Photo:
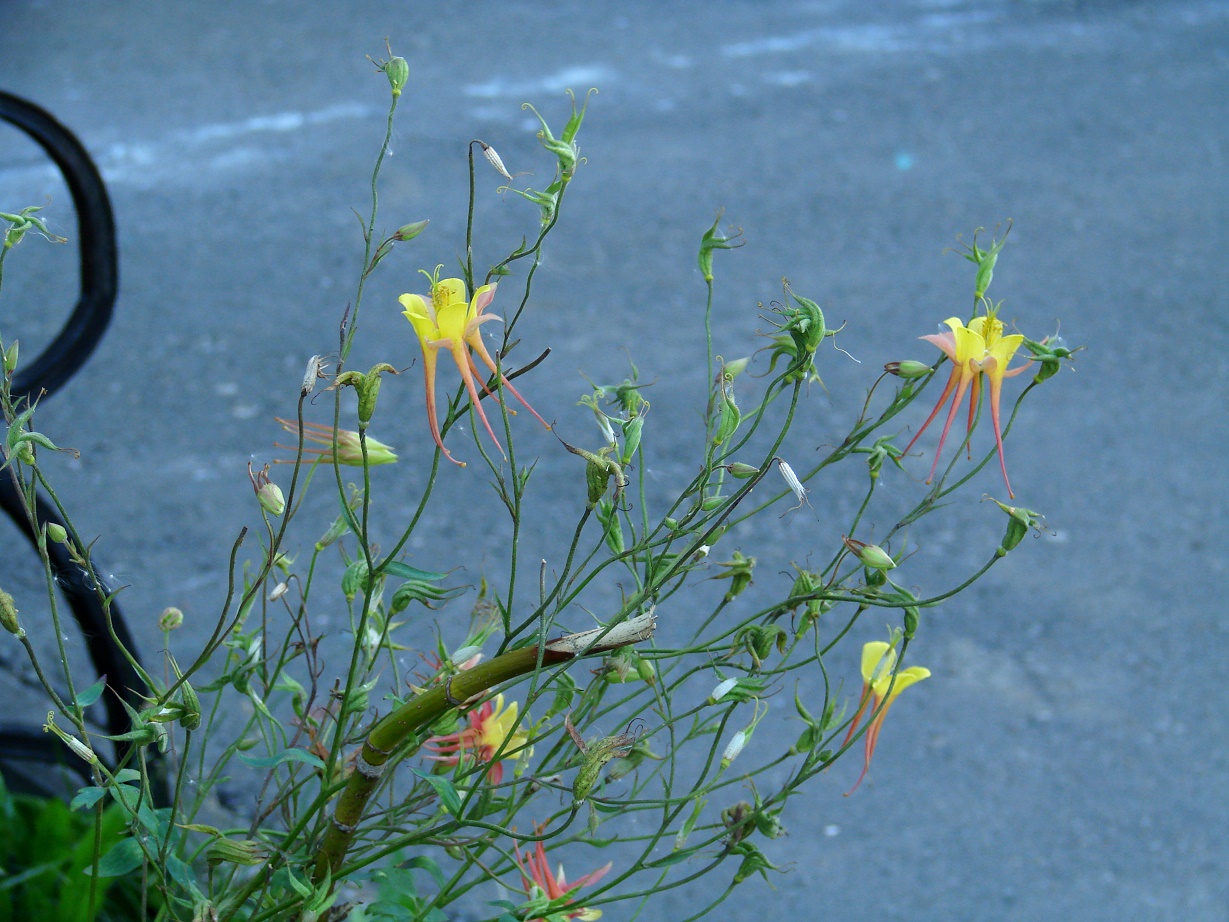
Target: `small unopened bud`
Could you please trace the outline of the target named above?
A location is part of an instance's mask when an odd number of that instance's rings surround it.
[[[728,380],[732,380],[744,371],[750,362],[750,357],[742,357],[723,364],[722,373]]]
[[[514,177],[507,170],[497,152],[490,146],[483,142],[479,141],[485,158],[497,172],[507,180],[512,181]]]
[[[739,479],[747,479],[759,473],[759,468],[742,462],[735,462],[725,466],[725,469],[733,476]]]
[[[68,540],[66,529],[60,524],[54,522],[50,522],[45,525],[47,538],[54,543],[64,545],[66,545]]]
[[[914,379],[927,376],[933,371],[932,367],[922,362],[913,360],[892,361],[884,365],[885,372],[906,379]]]
[[[17,609],[12,596],[0,588],[0,625],[10,633],[20,638],[25,638],[25,633],[19,622]]]
[[[857,556],[860,562],[866,567],[873,570],[885,570],[895,568],[897,565],[895,561],[884,549],[876,545],[870,544],[851,538],[843,536],[842,540],[846,547]]]
[[[656,683],[657,677],[655,666],[652,662],[642,657],[638,656],[636,660],[636,670],[639,677],[647,684],[651,686]]]
[[[184,614],[179,608],[172,606],[168,606],[162,612],[158,620],[158,627],[164,632],[175,630],[182,626],[184,619]]]
[[[15,340],[5,351],[3,355],[3,370],[6,375],[11,375],[15,370],[18,364],[19,346],[19,341]]]
[[[430,220],[423,220],[402,226],[392,235],[392,239],[401,242],[412,240],[420,234],[427,226]]]

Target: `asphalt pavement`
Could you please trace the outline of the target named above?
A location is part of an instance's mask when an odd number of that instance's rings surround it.
[[[157,613],[171,603],[187,612],[186,642],[211,630],[232,540],[253,515],[245,464],[269,460],[308,355],[330,351],[359,266],[357,221],[382,131],[387,87],[364,55],[381,56],[386,35],[412,68],[383,187],[385,227],[430,217],[421,264],[451,261],[464,240],[465,144],[477,136],[496,146],[509,168],[545,170],[524,101],[561,123],[568,89],[597,88],[581,136],[583,164],[521,332],[554,350],[531,395],[536,408],[579,429],[582,377],[621,380],[629,354],[654,387],[655,477],[668,484],[687,474],[703,368],[696,244],[718,208],[746,233],[744,249],[718,254],[717,351],[754,349],[758,302],[779,297],[782,275],[847,327],[825,364],[798,452],[840,436],[882,361],[935,355],[918,337],[967,307],[968,263],[944,251],[977,227],[1015,222],[993,284],[1006,318],[1035,338],[1055,330],[1086,351],[1026,405],[1007,451],[1019,502],[1044,513],[1050,528],[926,621],[913,652],[935,675],[895,706],[866,785],[847,799],[853,765],[817,782],[767,851],[788,873],[738,887],[719,917],[915,920],[1223,920],[1229,917],[1229,740],[1226,579],[1229,362],[1229,3],[967,0],[549,3],[85,3],[11,1],[0,7],[0,87],[46,106],[91,149],[111,189],[120,232],[121,290],[113,326],[89,365],[39,411],[40,428],[83,454],[59,467],[56,485],[111,577],[145,651],[158,650]],[[7,262],[0,328],[32,352],[54,332],[74,298],[73,251],[28,241]],[[505,539],[471,506],[473,486],[454,481],[415,554],[447,564],[462,553],[475,573]],[[48,199],[52,227],[72,233],[69,200],[36,149],[0,125],[0,211]],[[784,566],[842,520],[847,494],[840,479],[811,494],[815,510],[737,534],[738,545]],[[971,499],[921,535],[934,575],[967,572],[996,541],[1001,523]],[[403,451],[404,487],[387,486],[407,509],[428,448],[416,375],[411,385],[386,389],[391,429],[376,434]],[[416,285],[410,264],[373,276],[366,298],[371,343],[415,357],[395,297]],[[532,210],[491,185],[478,222],[499,245],[533,224]],[[0,523],[0,584],[39,591],[11,529]],[[546,482],[574,468],[549,435],[526,434],[520,451],[540,453]],[[697,896],[670,892],[642,918],[684,918]],[[571,519],[547,511],[543,545]],[[1001,495],[993,470],[977,487]],[[368,346],[354,367],[386,357]]]

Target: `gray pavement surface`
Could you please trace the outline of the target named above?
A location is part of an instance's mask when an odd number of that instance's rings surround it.
[[[147,653],[157,650],[156,612],[177,603],[202,637],[224,592],[225,558],[238,527],[253,520],[245,462],[266,460],[308,355],[329,351],[359,263],[356,221],[381,131],[386,88],[363,55],[380,56],[387,35],[412,68],[384,184],[383,226],[430,217],[429,237],[396,270],[377,273],[366,298],[369,342],[416,351],[394,306],[418,266],[450,261],[464,238],[465,142],[481,136],[515,169],[545,170],[522,101],[562,121],[565,88],[599,87],[581,136],[585,163],[539,281],[523,336],[555,349],[530,398],[540,410],[582,432],[577,374],[621,380],[627,347],[654,392],[662,483],[687,475],[687,453],[663,438],[696,439],[691,403],[703,382],[697,240],[718,207],[747,233],[744,250],[718,256],[717,349],[732,355],[752,344],[758,302],[777,297],[782,274],[848,326],[839,343],[864,364],[831,353],[798,453],[841,434],[880,362],[934,353],[915,338],[966,305],[967,263],[942,251],[978,225],[1016,222],[992,290],[1023,331],[1087,345],[1076,366],[1029,402],[1007,452],[1020,502],[1046,514],[1053,534],[1023,546],[973,590],[928,618],[915,654],[935,675],[893,710],[867,784],[847,799],[853,760],[784,819],[791,833],[768,850],[790,873],[739,887],[719,918],[922,919],[1224,920],[1229,917],[1229,710],[1226,706],[1226,471],[1229,332],[1229,2],[852,2],[336,4],[9,2],[0,7],[0,86],[48,107],[92,149],[110,185],[120,230],[122,289],[112,329],[87,368],[40,411],[40,428],[84,453],[59,473],[60,492],[112,575]],[[9,260],[0,324],[31,350],[55,330],[73,298],[73,252],[29,242]],[[934,585],[976,563],[998,537],[1000,520],[974,503],[939,517],[923,536]],[[52,224],[71,232],[71,208],[34,149],[5,126],[0,131],[0,208],[52,199]],[[386,439],[406,458],[385,487],[408,507],[425,447],[420,388],[412,375],[386,393]],[[736,536],[741,547],[786,564],[834,526],[800,514]],[[440,512],[434,551],[498,558],[500,534]],[[492,253],[535,220],[527,205],[489,193],[478,211]],[[36,590],[10,529],[0,524],[0,582]],[[548,437],[525,432],[520,451],[541,453],[543,482],[573,466]],[[644,918],[682,918],[697,895],[668,893]],[[569,519],[562,511],[533,537],[546,548]],[[839,481],[830,487],[838,524],[845,504]],[[357,354],[354,368],[386,356]]]

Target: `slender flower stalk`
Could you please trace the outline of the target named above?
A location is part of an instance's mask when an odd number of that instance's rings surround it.
[[[864,644],[861,665],[863,687],[858,708],[854,715],[845,739],[846,745],[857,731],[863,716],[868,710],[875,715],[865,734],[865,752],[863,768],[854,785],[846,795],[852,794],[859,787],[867,772],[875,750],[882,725],[893,702],[904,689],[931,676],[930,669],[915,666],[900,670],[893,675],[897,660],[896,651],[888,643],[877,641]]]
[[[992,310],[985,315],[976,317],[966,326],[955,316],[944,321],[950,331],[919,337],[941,349],[952,363],[952,372],[936,406],[906,448],[907,454],[954,393],[952,401],[926,483],[932,483],[942,449],[964,394],[969,391],[968,432],[972,432],[979,399],[983,373],[989,382],[990,411],[1002,473],[1010,496],[1014,498],[1006,470],[1001,432],[1000,411],[1001,388],[1004,378],[1016,376],[1031,365],[1031,361],[1012,370],[1007,367],[1024,340],[1021,334],[1003,335],[1003,325]]]
[[[599,880],[612,869],[611,862],[568,883],[563,866],[559,863],[557,873],[552,873],[546,854],[544,842],[538,841],[526,857],[516,847],[516,860],[523,873],[523,885],[527,894],[532,897],[540,895],[552,901]],[[601,910],[579,907],[573,910],[567,910],[560,916],[552,914],[550,918],[577,919],[583,922],[591,922],[601,917]],[[543,828],[535,825],[535,833],[541,835]],[[545,922],[540,917],[529,922]]]
[[[546,427],[551,428],[503,375],[483,343],[480,328],[484,322],[501,319],[485,312],[495,296],[496,284],[483,285],[467,300],[464,281],[454,278],[438,280],[438,266],[434,275],[423,272],[431,282],[429,295],[404,294],[398,299],[404,308],[403,314],[412,325],[422,347],[428,421],[434,441],[448,459],[459,466],[465,466],[453,457],[443,445],[436,408],[435,381],[438,354],[442,349],[450,353],[459,371],[474,408],[486,430],[502,453],[502,448],[481,406],[475,379],[480,373],[473,359],[473,353],[497,376],[502,385]],[[483,381],[483,389],[490,395],[490,390]]]

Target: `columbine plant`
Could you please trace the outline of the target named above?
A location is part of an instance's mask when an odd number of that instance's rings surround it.
[[[1061,342],[1008,333],[986,291],[1005,240],[969,250],[976,267],[973,314],[924,339],[943,352],[939,364],[891,360],[844,432],[790,433],[834,335],[818,303],[784,284],[780,301],[748,311],[746,326],[722,334],[727,355],[754,355],[756,313],[773,323],[757,379],[750,358],[721,359],[711,327],[715,253],[741,245],[718,221],[702,233],[698,260],[707,295],[695,325],[707,348],[704,388],[691,395],[705,417],[692,454],[694,477],[669,494],[645,476],[655,458],[687,449],[682,435],[657,431],[637,368],[621,383],[593,384],[574,411],[559,413],[546,458],[520,460],[507,394],[545,425],[511,380],[546,373],[536,360],[510,361],[517,319],[534,305],[534,276],[582,161],[576,141],[587,107],[575,105],[557,133],[542,114],[537,135],[555,170],[545,187],[520,187],[491,144],[472,142],[469,160],[470,222],[464,240],[431,240],[421,219],[380,237],[376,190],[409,66],[392,54],[377,64],[393,88],[386,135],[375,164],[362,270],[332,366],[313,355],[279,422],[292,437],[293,468],[276,482],[267,465],[249,468],[259,543],[238,535],[212,634],[202,649],[182,650],[179,610],[162,613],[167,668],[142,670],[147,706],[133,709],[115,757],[84,711],[106,683],[83,690],[69,658],[45,670],[18,614],[39,603],[0,593],[0,623],[31,659],[53,705],[46,724],[92,775],[72,804],[101,822],[108,802],[122,811],[123,836],[95,837],[92,879],[137,875],[152,917],[197,920],[448,919],[456,902],[485,900],[500,920],[596,919],[606,904],[644,900],[712,873],[725,883],[696,897],[694,920],[707,914],[736,884],[773,873],[792,798],[808,785],[811,797],[833,796],[824,780],[849,749],[862,745],[861,785],[896,697],[931,672],[905,662],[925,637],[922,615],[975,581],[1042,522],[1036,511],[994,501],[1007,518],[1005,537],[958,586],[920,594],[924,576],[910,559],[931,514],[959,499],[973,475],[1002,453],[1016,412],[1003,418],[1004,380],[1037,366],[1014,406],[1073,355]],[[419,267],[453,251],[467,254],[458,278],[425,271],[426,292],[399,298],[413,334],[365,373],[347,366],[366,314],[365,283],[375,271],[390,272],[409,289]],[[45,488],[53,442],[33,427],[34,406],[9,398],[17,345],[3,345],[4,476],[14,479],[33,522],[35,487]],[[499,245],[474,234],[475,147],[512,191],[537,207],[538,231],[489,264],[474,257]],[[504,539],[505,560],[468,560],[424,525],[446,478],[472,493],[470,517]],[[412,387],[412,377],[395,374],[417,358],[425,375],[426,424],[401,455],[369,434],[383,387]],[[808,510],[825,515],[835,464],[866,465],[866,490],[837,542],[817,541]],[[938,454],[966,395],[969,454],[987,394],[995,446],[977,462],[938,475]],[[529,566],[517,555],[520,535],[541,527],[535,504],[571,512],[575,524],[552,560]],[[790,535],[794,572],[785,579],[757,562],[782,542],[756,543],[742,523],[759,518]],[[319,470],[340,511],[332,522],[306,523],[301,500]],[[952,403],[924,486],[910,450],[950,399]],[[488,454],[474,425],[468,434],[486,473],[460,468],[456,422],[472,414],[500,451]],[[45,530],[42,545],[59,544],[90,574],[93,546],[71,527]],[[914,404],[946,361],[952,369],[935,408],[924,419]],[[313,613],[343,606],[349,619],[339,638],[317,634]],[[768,697],[790,691],[800,733],[769,717]],[[303,418],[319,381],[331,392],[331,420]],[[411,464],[422,488],[406,518],[396,492]],[[226,785],[246,785],[248,810],[218,805]],[[436,369],[444,350],[462,379],[446,394]],[[570,880],[546,858],[553,857],[598,868]],[[673,400],[689,385],[673,380],[653,401]],[[0,216],[18,231],[32,224],[27,212]],[[534,466],[550,464],[551,481],[538,491]],[[579,842],[611,853],[588,863]],[[842,691],[861,666],[861,695]],[[897,505],[875,492],[890,477]],[[903,450],[896,441],[910,424],[919,428]],[[405,430],[404,419],[381,419],[385,431]],[[50,630],[63,634],[52,593]],[[496,286],[511,314],[495,314]],[[815,445],[836,446],[806,465]],[[1009,367],[1022,348],[1033,362]],[[917,710],[893,720],[926,720]]]

